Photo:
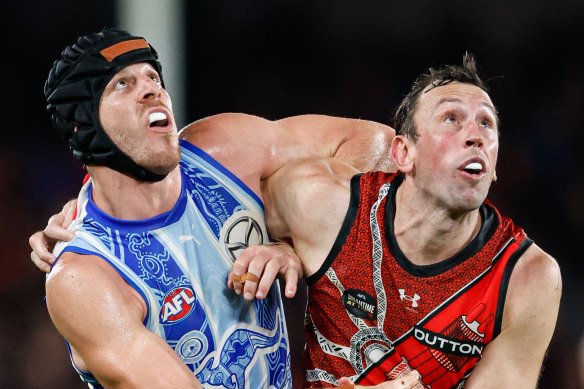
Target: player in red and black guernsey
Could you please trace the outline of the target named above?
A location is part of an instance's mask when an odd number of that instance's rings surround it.
[[[394,174],[375,172],[361,174],[348,165],[333,159],[308,159],[287,165],[263,184],[268,229],[275,238],[290,238],[302,262],[309,289],[309,298],[305,328],[307,342],[305,355],[306,387],[333,386],[342,377],[348,377],[358,384],[369,385],[399,378],[415,368],[423,377],[417,388],[534,388],[555,326],[561,292],[560,271],[556,261],[531,241],[520,227],[501,215],[486,198],[490,185],[496,178],[495,168],[498,151],[498,115],[483,83],[477,74],[474,57],[466,54],[462,66],[448,66],[430,71],[419,78],[396,112],[395,121],[396,136],[392,144],[391,157],[400,171]]]

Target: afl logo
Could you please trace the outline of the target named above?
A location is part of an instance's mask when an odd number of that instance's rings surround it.
[[[159,320],[161,324],[172,324],[180,321],[186,318],[194,309],[196,298],[192,289],[187,286],[182,287],[178,287],[170,291],[165,297],[162,303],[162,306],[160,311]]]
[[[226,251],[233,262],[239,256],[242,251],[251,246],[263,244],[267,235],[265,227],[257,221],[262,220],[260,215],[255,212],[247,210],[235,213],[225,224],[224,228],[221,232],[221,237]]]

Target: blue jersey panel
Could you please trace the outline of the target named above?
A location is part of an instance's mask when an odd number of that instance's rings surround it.
[[[182,188],[179,200],[170,212],[146,220],[132,221],[115,219],[104,213],[91,201],[91,184],[86,185],[79,196],[78,217],[73,226],[77,232],[74,241],[57,246],[57,254],[68,251],[84,254],[98,255],[112,265],[127,282],[140,293],[146,303],[148,310],[144,323],[148,328],[163,338],[192,370],[205,388],[291,388],[289,349],[279,287],[274,285],[266,299],[248,302],[226,287],[227,277],[234,259],[248,246],[265,243],[268,239],[263,217],[263,206],[259,198],[237,178],[200,149],[181,141],[181,160]]]

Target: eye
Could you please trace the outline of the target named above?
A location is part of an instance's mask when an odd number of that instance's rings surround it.
[[[120,79],[118,79],[115,84],[115,88],[125,88],[128,84],[126,79],[122,78]]]
[[[448,123],[454,124],[457,123],[457,120],[455,115],[453,114],[448,114],[447,116],[446,114],[444,121]]]
[[[150,75],[151,80],[157,83],[161,83],[161,80],[158,74],[154,73]]]
[[[493,126],[493,125],[492,121],[488,119],[485,119],[481,121],[479,125],[484,128],[492,128]]]

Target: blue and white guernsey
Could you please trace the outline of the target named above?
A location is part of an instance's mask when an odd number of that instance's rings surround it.
[[[164,339],[193,371],[204,388],[291,388],[290,357],[283,309],[278,284],[274,285],[266,299],[248,302],[226,287],[226,281],[234,260],[245,247],[268,242],[267,233],[264,223],[262,202],[245,184],[203,151],[187,142],[181,141],[181,159],[182,189],[179,200],[171,211],[146,220],[130,221],[112,218],[100,211],[92,201],[91,181],[86,184],[79,195],[78,216],[72,227],[76,230],[76,238],[57,247],[57,256],[66,251],[99,256],[111,264],[128,283],[140,293],[146,303],[148,311],[143,325]],[[91,374],[76,368],[82,378],[92,387],[99,388],[99,384]]]

